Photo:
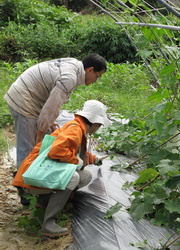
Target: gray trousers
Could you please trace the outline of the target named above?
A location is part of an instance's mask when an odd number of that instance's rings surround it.
[[[68,184],[66,188],[70,190],[74,190],[76,187],[80,188],[85,186],[91,181],[92,177],[91,173],[88,170],[84,169],[83,170],[75,171],[74,175],[73,176]],[[44,194],[48,194],[53,192],[56,190],[44,189],[32,189],[24,188],[24,191],[33,195]]]
[[[15,123],[16,143],[16,162],[17,170],[23,161],[29,154],[32,150],[36,143],[37,125],[36,126],[37,120],[38,119],[27,117],[26,117],[17,112],[9,106],[9,110],[10,110]]]

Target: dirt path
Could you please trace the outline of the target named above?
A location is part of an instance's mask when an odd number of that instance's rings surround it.
[[[71,222],[67,227],[69,228],[70,234],[67,236],[60,238],[56,240],[51,240],[41,241],[39,238],[26,235],[23,229],[17,227],[18,217],[23,216],[29,213],[28,209],[23,207],[19,202],[19,198],[17,194],[16,188],[11,185],[13,177],[13,173],[16,169],[14,165],[13,159],[7,156],[3,158],[1,155],[0,164],[0,250],[30,250],[34,249],[41,250],[63,250],[67,248],[71,244],[73,240],[71,233]],[[6,129],[5,128],[4,132],[10,145],[14,143],[15,139],[15,135]]]

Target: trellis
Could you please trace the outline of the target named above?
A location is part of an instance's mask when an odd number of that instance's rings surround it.
[[[111,17],[120,27],[125,33],[130,41],[134,46],[138,54],[141,49],[136,39],[138,35],[143,37],[146,30],[142,31],[142,27],[148,29],[153,37],[153,43],[150,39],[148,46],[152,48],[153,53],[153,57],[157,59],[160,53],[162,57],[165,61],[165,64],[168,65],[172,62],[176,64],[178,73],[180,71],[178,62],[180,55],[176,38],[180,33],[180,26],[174,25],[175,21],[166,18],[162,13],[162,11],[166,11],[169,14],[173,15],[173,17],[180,18],[180,8],[171,1],[167,0],[166,2],[162,0],[157,0],[162,7],[157,8],[145,0],[119,1],[121,0],[113,1],[108,1],[88,0],[93,4],[101,11],[105,13]],[[154,79],[155,85],[160,87],[160,83],[157,74],[151,66],[150,63],[151,59],[149,57],[150,53],[147,49],[142,57],[140,52],[139,54],[144,63],[150,72]],[[158,35],[158,30],[163,30],[167,38],[172,45],[168,47],[164,45],[161,39]],[[127,29],[127,26],[138,26],[140,29]],[[159,23],[158,17],[161,17],[164,23]],[[154,50],[154,46],[156,46],[157,51]],[[176,32],[176,37],[175,36],[174,32]],[[128,1],[131,4],[127,4]],[[154,15],[155,12],[158,15]],[[155,90],[157,89],[151,87]],[[150,20],[147,22],[146,20]]]

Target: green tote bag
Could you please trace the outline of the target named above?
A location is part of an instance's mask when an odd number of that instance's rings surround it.
[[[62,162],[57,161],[59,160],[55,160],[51,159],[47,156],[49,152],[51,146],[56,137],[51,136],[49,135],[45,135],[44,139],[43,139],[39,154],[38,156],[32,163],[26,171],[22,176],[25,184],[33,186],[42,188],[46,188],[60,190],[65,190],[67,185],[72,177],[78,166],[73,164]]]

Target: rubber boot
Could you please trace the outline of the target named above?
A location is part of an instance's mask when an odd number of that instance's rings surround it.
[[[51,196],[51,194],[42,194],[37,197],[37,202],[35,206],[36,208],[47,207],[49,200]]]
[[[61,212],[65,205],[72,191],[72,190],[67,189],[63,191],[61,190],[56,191],[52,193],[48,203],[48,205],[45,212],[43,224],[42,229],[42,236],[53,238],[57,238],[68,234],[68,230],[67,228],[63,228],[56,224],[56,221],[58,213]]]
[[[20,196],[20,201],[23,206],[29,206],[30,205],[30,201],[23,196],[26,194],[22,187],[18,186],[16,186],[18,192],[19,198]],[[18,171],[14,172],[13,173],[13,178],[16,176],[17,172]]]

